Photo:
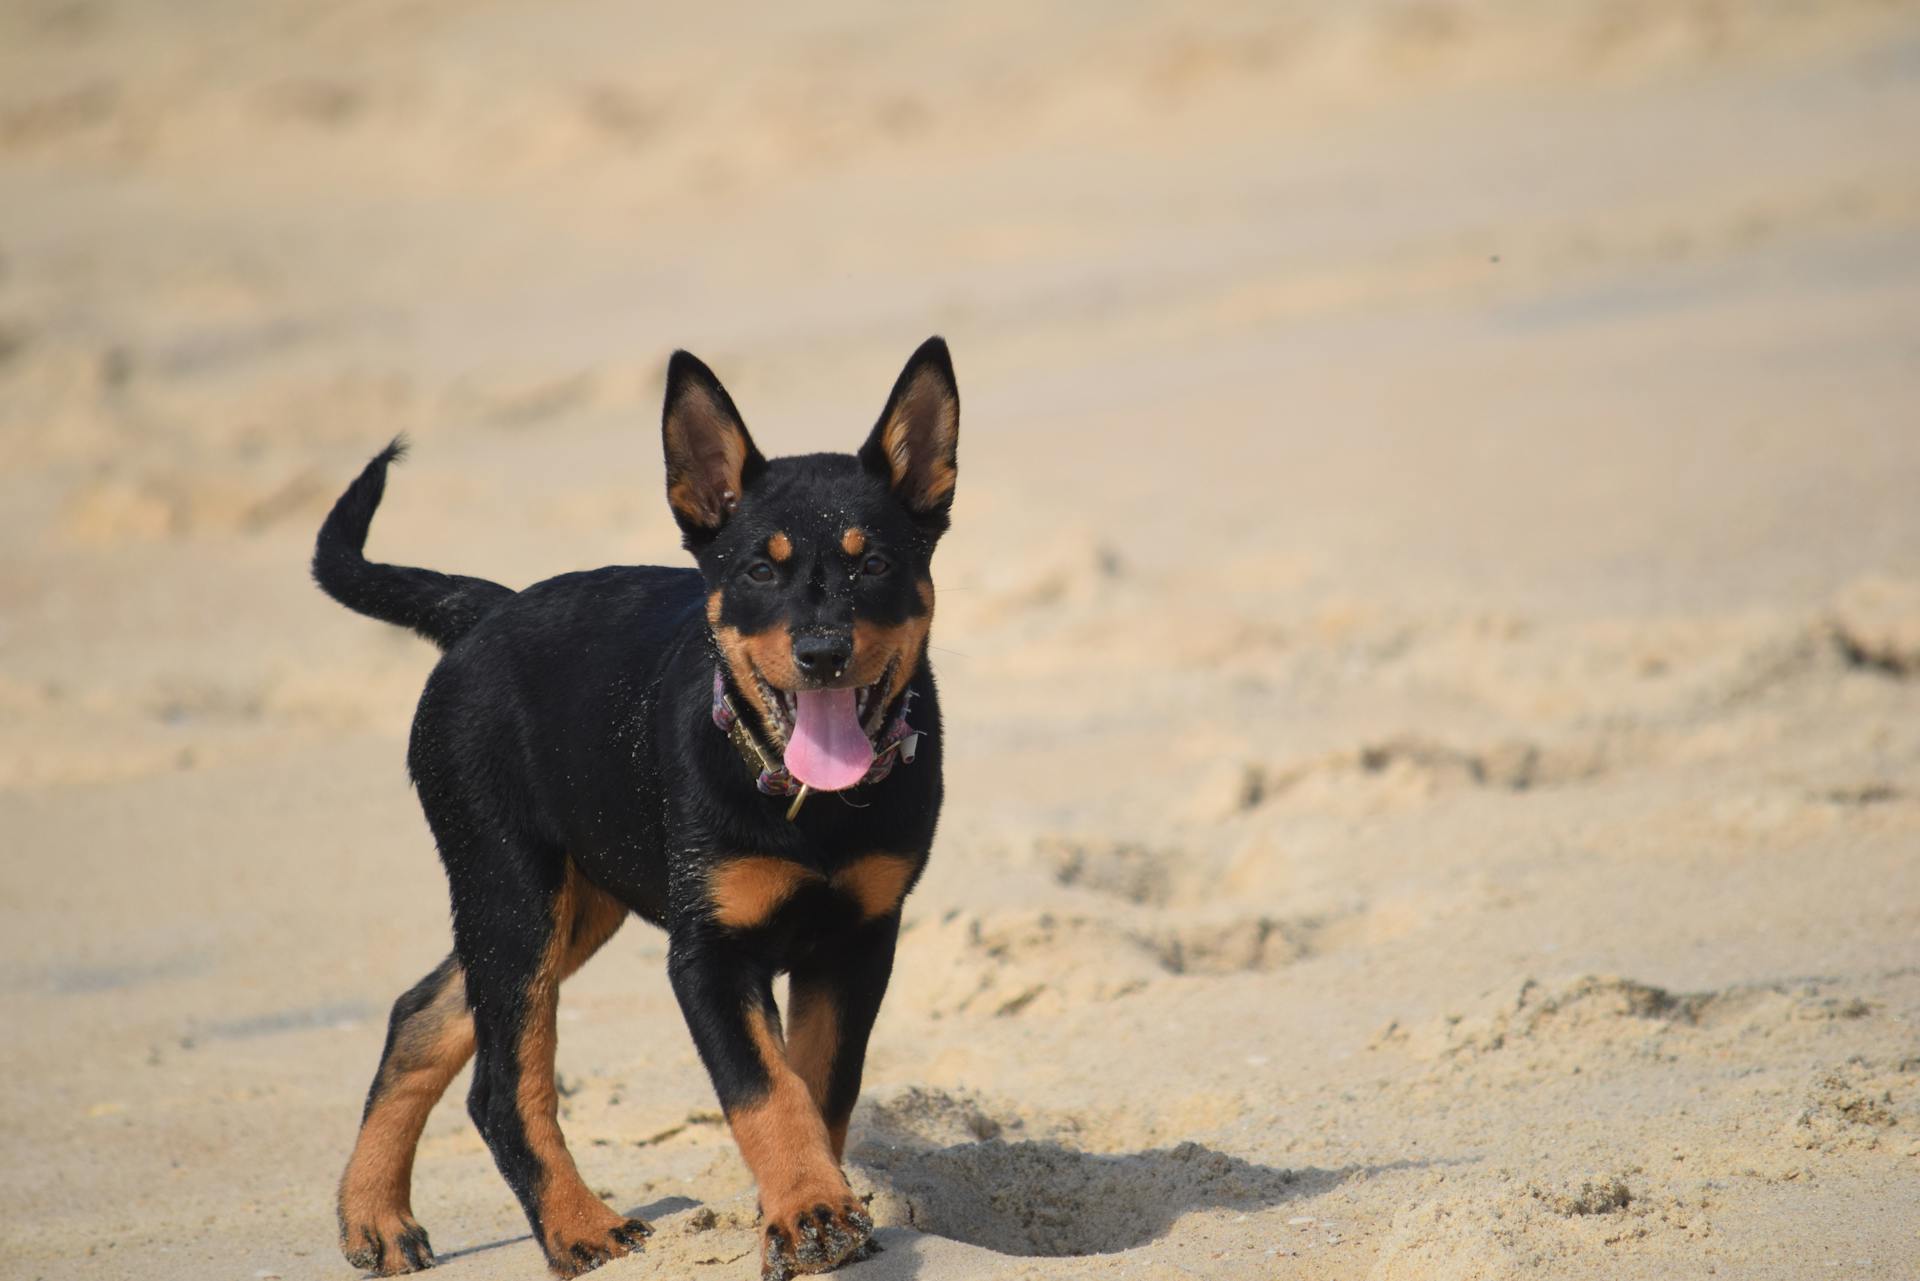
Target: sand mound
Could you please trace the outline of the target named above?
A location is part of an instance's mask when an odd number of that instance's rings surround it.
[[[1676,1234],[1684,1238],[1708,1238],[1714,1231],[1705,1206],[1667,1193],[1649,1194],[1645,1178],[1618,1173],[1579,1178],[1562,1183],[1521,1182],[1487,1198],[1429,1200],[1397,1214],[1368,1281],[1497,1281],[1524,1276],[1601,1277],[1615,1274],[1624,1253],[1655,1234]]]
[[[1803,1107],[1782,1133],[1792,1146],[1822,1151],[1881,1150],[1911,1157],[1920,1155],[1920,1058],[1906,1058],[1896,1065],[1884,1065],[1857,1058],[1817,1073],[1807,1088]]]
[[[1902,678],[1920,674],[1920,581],[1874,577],[1852,583],[1836,598],[1833,623],[1835,638],[1849,662]]]
[[[1526,978],[1512,993],[1489,993],[1467,1011],[1448,1015],[1413,1033],[1391,1024],[1376,1040],[1376,1044],[1404,1044],[1420,1056],[1466,1061],[1507,1052],[1579,1056],[1610,1046],[1626,1048],[1635,1053],[1662,1054],[1670,1038],[1692,1036],[1718,1044],[1747,1036],[1788,1035],[1800,1026],[1871,1018],[1875,1007],[1857,997],[1832,993],[1824,983],[1766,984],[1710,992],[1677,994],[1657,986],[1615,976],[1587,976],[1553,985]]]

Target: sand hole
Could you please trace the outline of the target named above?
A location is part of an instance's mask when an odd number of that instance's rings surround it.
[[[1323,1171],[1299,1172],[1255,1164],[1190,1142],[1167,1149],[1116,1155],[1089,1154],[1048,1142],[1007,1142],[992,1140],[930,1150],[873,1145],[858,1152],[859,1162],[904,1201],[907,1220],[917,1229],[1011,1255],[1057,1257],[1111,1253],[1137,1247],[1164,1234],[1183,1213],[1207,1208],[1264,1209],[1296,1195],[1324,1190],[1343,1176]]]

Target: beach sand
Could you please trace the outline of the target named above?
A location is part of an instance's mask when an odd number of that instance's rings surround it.
[[[325,601],[304,567],[320,516],[369,454],[409,432],[369,554],[521,584],[605,562],[684,562],[662,498],[656,420],[666,354],[685,345],[717,368],[770,453],[856,446],[907,353],[933,331],[952,341],[965,406],[956,522],[936,561],[949,798],[930,872],[912,900],[849,1151],[886,1250],[848,1278],[1888,1278],[1920,1276],[1920,164],[1920,8],[1907,4],[1463,0],[1335,5],[798,6],[420,3],[11,3],[0,7],[0,547],[0,1275],[23,1278],[343,1278],[331,1203],[393,999],[447,950],[445,885],[403,770],[405,730],[432,648]],[[566,1131],[588,1182],[659,1231],[609,1278],[753,1277],[754,1197],[666,985],[662,936],[635,922],[564,991],[559,1058]],[[462,1107],[464,1075],[427,1127],[413,1197],[450,1281],[542,1277],[542,1259]]]

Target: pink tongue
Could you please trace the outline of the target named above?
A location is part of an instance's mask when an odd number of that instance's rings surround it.
[[[856,785],[866,774],[873,762],[873,748],[858,720],[855,690],[849,689],[796,692],[796,724],[785,751],[784,763],[793,777],[819,791],[837,791]]]

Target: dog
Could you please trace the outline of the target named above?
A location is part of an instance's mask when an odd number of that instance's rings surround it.
[[[858,453],[763,458],[726,389],[700,359],[677,351],[667,369],[662,432],[668,502],[696,568],[619,566],[561,575],[517,592],[483,579],[367,561],[363,546],[401,440],[374,457],[324,519],[312,566],[318,586],[348,609],[413,630],[445,651],[426,683],[411,728],[407,765],[449,880],[453,951],[395,1003],[358,1136],[337,1193],[341,1249],[353,1266],[390,1276],[433,1266],[432,1247],[410,1206],[412,1161],[428,1112],[470,1057],[475,1060],[468,1110],[556,1275],[573,1276],[640,1248],[651,1226],[612,1210],[583,1183],[558,1126],[555,1060],[557,989],[634,914],[667,931],[669,980],[737,1145],[758,1186],[763,1279],[826,1271],[875,1249],[872,1222],[841,1168],[870,1032],[890,980],[903,901],[925,869],[941,805],[940,710],[926,650],[935,603],[930,560],[949,524],[957,471],[959,399],[948,347],[936,336],[913,353]],[[790,976],[784,1022],[772,984]]]

